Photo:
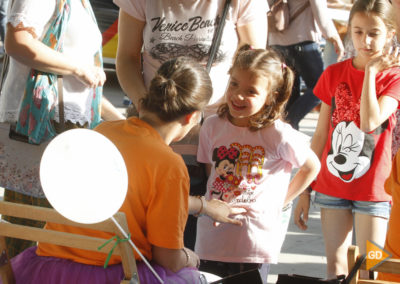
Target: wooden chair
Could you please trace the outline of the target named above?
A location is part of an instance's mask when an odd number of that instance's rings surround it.
[[[389,258],[382,263],[378,266],[370,270],[371,271],[384,272],[389,273],[400,274],[400,259]],[[357,246],[350,246],[348,250],[348,254],[347,256],[348,262],[348,266],[349,272],[360,256],[359,249]],[[385,281],[381,280],[377,280],[359,279],[359,273],[357,273],[350,282],[349,284],[384,284],[399,283],[397,282]],[[360,270],[367,270],[365,261],[361,266]]]
[[[22,225],[18,225],[5,222],[0,222],[0,274],[3,284],[8,284],[15,283],[13,272],[9,261],[7,255],[5,244],[5,237],[10,237],[53,244],[99,252],[98,247],[105,243],[106,239],[75,234],[31,227]],[[0,201],[0,214],[10,216],[30,219],[80,227],[93,229],[111,233],[117,235],[122,238],[124,238],[114,223],[110,219],[96,224],[84,224],[76,223],[67,219],[53,209],[32,206]],[[120,242],[113,252],[113,254],[120,255],[125,276],[120,284],[129,284],[131,279],[137,279],[135,283],[139,282],[135,258],[132,248],[128,242]],[[119,211],[114,217],[125,231],[129,232],[125,214]],[[110,242],[99,251],[108,253],[114,244],[114,242]]]

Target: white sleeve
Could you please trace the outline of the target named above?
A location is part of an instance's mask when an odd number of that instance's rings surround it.
[[[282,133],[282,141],[279,145],[278,151],[281,158],[291,163],[293,167],[298,168],[302,166],[306,161],[311,154],[312,151],[310,147],[310,138],[306,135],[294,129],[290,125],[286,125]]]
[[[137,19],[144,22],[146,21],[146,0],[113,0],[114,3],[123,11],[136,19]]]
[[[212,161],[210,158],[211,152],[212,150],[210,144],[211,141],[207,130],[209,130],[210,123],[207,123],[207,118],[206,120],[203,124],[200,129],[199,137],[199,141],[197,157],[197,161],[201,163],[212,163]]]
[[[7,22],[11,24],[14,27],[22,27],[26,28],[34,34],[37,38],[41,38],[43,33],[46,29],[45,28],[48,24],[53,15],[55,14],[56,0],[15,0],[10,2],[7,17]]]

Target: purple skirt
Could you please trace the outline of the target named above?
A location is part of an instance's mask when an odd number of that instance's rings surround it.
[[[109,284],[120,283],[124,276],[123,270],[121,264],[111,265],[105,269],[99,266],[83,264],[60,258],[39,256],[36,253],[36,247],[31,247],[10,260],[17,284],[35,284],[39,283],[44,284],[70,284],[77,283]],[[184,268],[176,273],[174,273],[156,264],[152,263],[153,268],[165,283],[175,284],[200,283],[200,274],[196,268]],[[137,262],[139,277],[141,284],[157,284],[159,282],[143,262]]]

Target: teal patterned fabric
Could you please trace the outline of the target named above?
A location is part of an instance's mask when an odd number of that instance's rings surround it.
[[[52,123],[55,117],[55,107],[58,100],[57,81],[58,75],[33,69],[29,73],[26,84],[24,96],[21,106],[19,117],[17,122],[16,131],[29,137],[29,143],[34,144],[39,144],[57,135]],[[63,42],[70,15],[71,5],[71,0],[57,0],[57,14],[46,33],[42,42],[51,48],[59,52],[63,52]],[[100,123],[100,102],[102,94],[102,86],[93,90],[93,98],[91,108],[91,121],[89,127],[93,128]],[[98,52],[94,55],[96,66],[102,66],[101,45]],[[88,1],[81,0],[88,12],[92,17],[94,21],[96,21],[91,7]]]

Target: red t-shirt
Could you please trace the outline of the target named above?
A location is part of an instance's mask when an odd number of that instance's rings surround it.
[[[389,201],[391,197],[384,192],[384,183],[391,171],[391,150],[392,132],[396,122],[394,113],[379,127],[371,133],[365,133],[360,130],[360,102],[364,75],[364,71],[355,69],[352,64],[352,60],[350,59],[330,66],[322,74],[314,90],[315,95],[325,103],[331,106],[331,115],[327,142],[324,148],[321,160],[321,170],[312,188],[319,192],[333,196],[350,200],[367,201]],[[400,93],[400,68],[392,68],[376,74],[376,92],[378,97],[383,95],[392,97],[399,101]]]

